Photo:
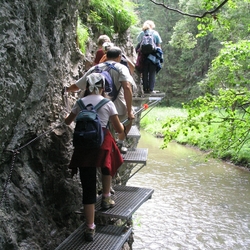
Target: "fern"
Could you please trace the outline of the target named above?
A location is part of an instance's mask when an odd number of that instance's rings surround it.
[[[77,33],[78,41],[80,50],[84,55],[85,51],[85,46],[89,36],[87,27],[83,25],[80,19],[81,18],[78,18],[77,29]]]

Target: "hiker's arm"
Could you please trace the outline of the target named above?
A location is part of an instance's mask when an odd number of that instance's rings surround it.
[[[110,116],[110,120],[116,132],[120,134],[124,132],[124,127],[122,123],[120,121],[118,117],[118,115],[112,115],[114,116]]]
[[[129,119],[134,119],[134,115],[132,109],[132,90],[130,82],[124,81],[121,83],[124,90],[124,96],[127,108],[128,118]]]
[[[65,123],[66,125],[70,125],[74,120],[76,116],[77,115],[71,112],[68,116],[68,117],[65,118]]]
[[[130,74],[133,75],[135,67],[135,64],[125,55],[124,55],[127,61],[129,68]]]

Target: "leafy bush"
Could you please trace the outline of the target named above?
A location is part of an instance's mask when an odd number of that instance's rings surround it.
[[[84,7],[80,8],[80,12],[79,14],[83,22],[87,22],[91,28],[93,32],[97,32],[100,34],[105,34],[111,37],[114,33],[123,34],[129,27],[137,22],[137,17],[133,10],[134,6],[132,2],[128,0],[124,1],[120,0],[90,0],[88,8]]]
[[[81,18],[78,18],[77,29],[77,34],[79,46],[80,49],[83,54],[85,53],[85,46],[89,36],[87,27],[83,25],[80,19]]]
[[[208,110],[211,110],[210,114],[204,111],[198,112],[196,109],[191,116],[189,111],[194,109],[190,106],[186,106],[186,112],[185,109],[156,107],[149,116],[145,110],[141,116],[141,128],[150,133],[156,135],[164,135],[164,147],[167,147],[169,141],[175,140],[179,143],[195,146],[202,150],[208,152],[208,155],[226,160],[230,160],[236,164],[248,167],[250,166],[250,134],[249,129],[247,129],[249,122],[245,113],[237,111],[234,117],[229,117],[227,110],[219,110],[218,107],[211,109],[211,106],[207,104],[207,98],[201,98],[201,102],[198,106],[204,103]],[[243,117],[247,120],[241,125],[239,122],[242,121]],[[229,123],[221,122],[227,120],[230,122]],[[210,98],[211,105],[214,105]]]

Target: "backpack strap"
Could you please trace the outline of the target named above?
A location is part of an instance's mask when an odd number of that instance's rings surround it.
[[[106,70],[107,71],[108,71],[109,73],[110,69],[114,69],[115,70],[118,72],[118,70],[115,66],[115,63],[113,63],[103,62],[107,65],[105,66],[108,66]]]
[[[94,108],[96,111],[100,108],[105,104],[110,101],[109,99],[105,98],[101,100]]]
[[[112,101],[114,102],[116,99],[119,93],[122,86],[121,84],[119,88],[117,91],[116,96],[113,97]]]
[[[105,64],[109,67],[105,70],[108,72],[111,70],[109,69],[113,69],[117,71],[118,72],[119,72],[117,68],[115,67],[115,63],[111,63],[105,62]],[[116,93],[112,100],[114,102],[118,95],[122,86],[121,83],[119,89],[117,89]]]
[[[144,33],[144,35],[149,35],[153,36],[154,34],[154,30],[145,30]]]
[[[105,98],[101,100],[94,108],[96,111],[100,108],[105,104],[110,101],[109,99]],[[77,102],[77,103],[81,109],[81,110],[86,109],[86,107],[83,102],[82,99],[78,99]]]
[[[91,73],[95,72],[93,73],[101,73],[102,71],[99,66],[100,65],[96,65],[92,71],[91,72]]]
[[[83,102],[82,99],[79,99],[78,98],[77,103],[81,109],[81,110],[86,109],[86,107]]]
[[[96,111],[100,108],[105,104],[109,102],[110,100],[106,98],[105,98],[101,100],[94,108]],[[106,126],[107,129],[109,125],[109,124],[109,120]]]

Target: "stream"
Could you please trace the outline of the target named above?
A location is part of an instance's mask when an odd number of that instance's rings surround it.
[[[164,140],[152,136],[144,131],[141,131],[141,138],[137,148],[148,148],[148,156],[147,165],[136,174],[128,181],[127,185],[155,189],[152,198],[147,201],[137,210],[133,216],[134,225],[133,227],[134,237],[133,250],[194,250],[198,249],[245,250],[250,250],[250,171],[219,160],[209,158],[202,152],[193,148],[172,143],[165,150],[159,149]]]

